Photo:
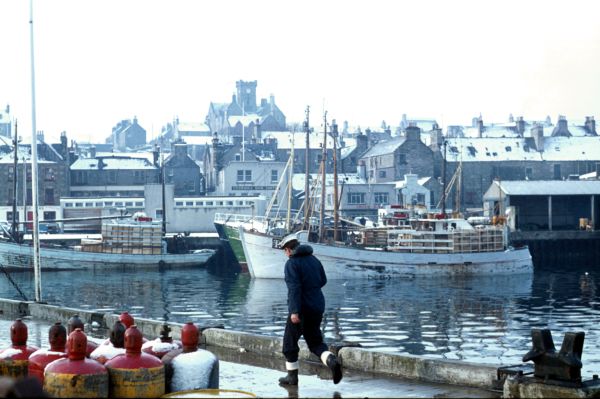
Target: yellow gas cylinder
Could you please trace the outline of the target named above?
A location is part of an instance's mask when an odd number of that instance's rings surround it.
[[[12,345],[11,346],[0,351],[0,376],[3,376],[16,378],[28,376],[28,368],[29,362],[28,360],[32,353],[33,353],[39,349],[37,347],[27,346],[28,330],[26,324],[20,319],[16,319],[10,328]]]
[[[162,396],[165,392],[165,373],[163,364],[158,358],[152,355],[141,352],[143,337],[137,326],[133,325],[125,331],[125,354],[119,355],[110,360],[105,364],[108,370],[110,378],[110,385],[109,392],[111,397],[128,398],[153,398]]]
[[[56,360],[47,365],[44,372],[44,381],[43,385],[44,389],[51,397],[64,398],[108,398],[109,378],[106,368],[101,364],[94,360],[86,359],[87,342],[87,338],[81,329],[77,328],[70,334],[67,342],[68,358],[64,358]]]

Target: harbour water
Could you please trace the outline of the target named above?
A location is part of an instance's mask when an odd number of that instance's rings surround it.
[[[600,371],[600,273],[593,267],[565,267],[536,267],[533,275],[446,278],[418,277],[410,279],[330,281],[324,289],[327,305],[324,324],[326,338],[331,343],[359,343],[364,347],[390,352],[494,364],[520,364],[522,356],[531,348],[531,328],[551,328],[555,345],[559,350],[565,331],[582,331],[586,334],[583,355],[583,377],[588,378]],[[282,337],[287,313],[285,283],[280,280],[251,280],[247,274],[223,275],[204,269],[188,269],[144,272],[114,271],[45,272],[42,276],[43,300],[51,304],[118,314],[125,309],[135,316],[177,322],[193,321],[201,326],[223,325],[228,329]],[[33,275],[29,273],[13,273],[12,277],[29,299],[33,298]],[[0,280],[0,298],[22,299],[12,284],[4,276]]]

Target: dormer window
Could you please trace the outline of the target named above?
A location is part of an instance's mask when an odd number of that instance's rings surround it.
[[[236,155],[235,153],[235,161],[241,161],[241,156],[238,152]]]

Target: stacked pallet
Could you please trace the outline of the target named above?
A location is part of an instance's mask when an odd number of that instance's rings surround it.
[[[106,223],[102,225],[102,240],[100,245],[98,242],[92,243],[86,243],[82,242],[82,251],[111,253],[120,254],[161,254],[162,248],[162,227],[160,222],[142,221],[129,221],[125,222],[120,222]]]

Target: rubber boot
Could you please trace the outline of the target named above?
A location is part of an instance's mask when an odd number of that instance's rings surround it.
[[[342,368],[340,363],[338,359],[335,355],[331,354],[327,357],[326,362],[326,364],[330,369],[332,373],[332,376],[334,384],[338,384],[342,379],[343,375],[342,374]]]
[[[288,370],[287,372],[287,376],[279,378],[279,384],[282,385],[298,385],[298,371],[297,369],[295,370]]]

